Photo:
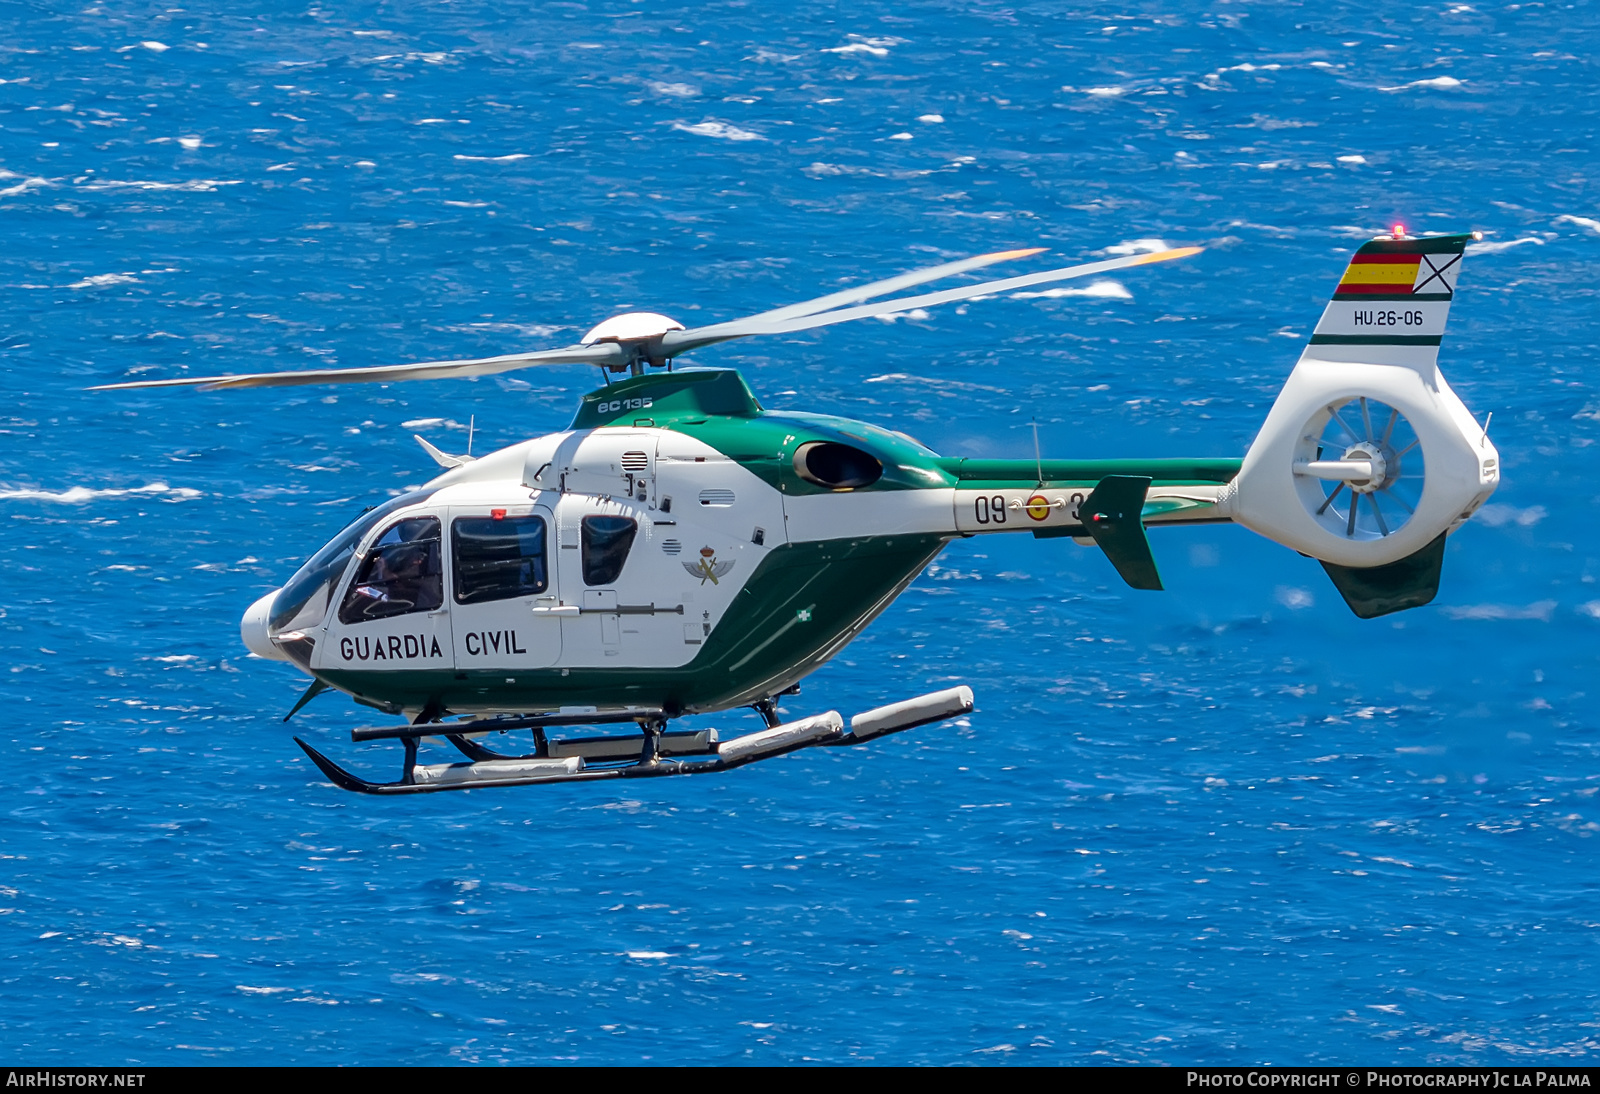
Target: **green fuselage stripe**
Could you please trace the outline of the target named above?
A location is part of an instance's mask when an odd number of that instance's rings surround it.
[[[1437,346],[1441,344],[1441,336],[1414,335],[1410,336],[1399,335],[1383,336],[1361,335],[1313,335],[1309,340],[1310,345],[1364,345]]]
[[[1153,486],[1185,486],[1227,483],[1237,476],[1243,460],[1236,458],[1057,460],[939,458],[934,461],[938,467],[955,477],[957,490],[1011,488],[1038,483],[1042,477],[1046,486],[1092,486],[1109,475],[1151,477]]]

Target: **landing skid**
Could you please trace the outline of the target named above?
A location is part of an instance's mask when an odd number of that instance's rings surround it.
[[[370,782],[338,765],[298,737],[294,740],[334,785],[353,792],[372,794],[407,794],[492,787],[717,773],[810,747],[856,745],[895,732],[969,713],[974,709],[972,689],[962,686],[870,710],[851,719],[849,731],[836,710],[721,742],[716,731],[666,732],[667,717],[659,710],[535,716],[526,718],[363,728],[352,732],[354,741],[398,738],[406,751],[401,780],[388,783]],[[536,751],[525,755],[507,755],[482,746],[474,734],[531,728]],[[417,764],[418,742],[425,737],[443,737],[467,758],[467,762],[427,765]],[[561,738],[548,737],[548,727],[637,723],[639,734]],[[759,711],[769,723],[776,721],[770,705]]]

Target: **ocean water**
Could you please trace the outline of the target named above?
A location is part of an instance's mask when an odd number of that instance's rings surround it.
[[[0,640],[5,778],[0,783],[0,1046],[15,1063],[1592,1063],[1600,1051],[1600,720],[1593,714],[1600,607],[1596,467],[1600,401],[1590,363],[1600,262],[1594,7],[1553,4],[991,3],[601,3],[8,4],[0,66]],[[593,370],[537,369],[483,381],[234,392],[84,392],[123,378],[406,362],[563,345],[618,309],[662,310],[689,324],[738,316],[962,254],[1039,244],[1064,263],[1147,240],[1206,246],[1200,257],[1048,293],[703,350],[695,363],[738,366],[768,406],[841,413],[905,429],[947,455],[1031,456],[1035,420],[1047,456],[1239,455],[1252,437],[1353,248],[1398,221],[1415,232],[1477,230],[1440,360],[1501,449],[1506,477],[1492,504],[1451,540],[1436,603],[1375,622],[1352,618],[1314,563],[1234,527],[1155,533],[1167,593],[1128,591],[1096,552],[1031,538],[959,541],[786,709],[846,713],[965,680],[978,691],[976,713],[863,748],[802,753],[722,777],[371,800],[330,788],[289,740],[296,731],[353,767],[390,777],[397,749],[349,744],[370,713],[327,695],[282,725],[304,680],[240,647],[236,620],[359,508],[432,475],[411,434],[478,452],[564,426]],[[728,733],[755,726],[737,712],[704,720]]]

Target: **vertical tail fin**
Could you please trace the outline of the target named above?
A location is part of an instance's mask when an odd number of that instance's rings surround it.
[[[1466,245],[1475,237],[1471,233],[1415,239],[1378,238],[1365,244],[1354,254],[1307,346],[1304,356],[1311,359],[1419,366],[1437,365],[1437,353],[1445,328]]]

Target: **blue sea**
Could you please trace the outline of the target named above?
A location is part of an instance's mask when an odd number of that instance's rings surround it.
[[[782,1064],[1592,1064],[1600,1054],[1600,649],[1600,392],[1591,363],[1600,263],[1595,6],[1532,3],[881,3],[245,3],[183,7],[110,1],[7,3],[0,59],[0,640],[5,778],[0,786],[0,1056],[28,1064]],[[945,455],[1025,457],[1066,457],[1242,455],[1355,246],[1399,222],[1415,233],[1477,230],[1440,360],[1501,451],[1503,487],[1448,544],[1443,588],[1432,606],[1368,622],[1353,618],[1317,564],[1234,526],[1154,532],[1166,593],[1128,590],[1097,551],[1022,536],[960,540],[784,709],[845,714],[964,681],[978,693],[975,713],[856,749],[806,751],[724,776],[373,799],[334,790],[290,741],[294,731],[357,771],[393,778],[399,749],[348,738],[379,715],[327,694],[282,724],[305,682],[291,666],[248,656],[237,619],[358,511],[435,473],[413,436],[480,453],[564,426],[595,370],[552,367],[479,380],[224,392],[83,390],[125,379],[459,358],[565,345],[618,310],[660,310],[689,325],[736,317],[955,257],[1011,247],[1051,247],[1008,274],[1160,242],[1208,248],[1196,258],[1016,297],[698,351],[692,363],[739,367],[767,407],[836,413],[906,430]],[[759,725],[738,711],[699,720],[730,735]]]

